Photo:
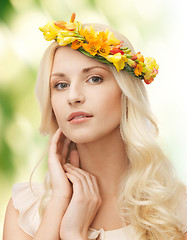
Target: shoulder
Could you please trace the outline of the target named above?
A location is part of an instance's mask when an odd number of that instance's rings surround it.
[[[13,185],[12,192],[12,197],[9,202],[7,208],[5,220],[5,234],[11,234],[6,232],[11,229],[11,233],[13,233],[12,228],[14,225],[16,234],[19,230],[19,233],[24,235],[24,238],[17,238],[20,239],[31,239],[34,235],[40,223],[40,219],[39,210],[40,202],[44,192],[44,188],[43,184],[39,183],[32,183],[30,186],[30,183],[17,183]],[[12,238],[5,238],[6,240]]]
[[[18,222],[19,215],[19,211],[16,209],[15,208],[13,204],[12,198],[11,198],[8,203],[5,215],[4,227],[3,234],[3,239],[6,240],[13,239],[26,240],[28,240],[33,238],[27,234],[19,227]]]

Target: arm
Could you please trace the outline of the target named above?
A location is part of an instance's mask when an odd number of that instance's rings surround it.
[[[68,151],[68,147],[70,143],[70,140],[66,139],[63,135],[59,129],[54,135],[51,140],[49,149],[48,164],[51,181],[52,187],[52,196],[46,208],[40,224],[36,233],[34,233],[34,238],[25,232],[18,225],[19,211],[15,209],[12,199],[10,199],[6,212],[4,227],[4,233],[3,240],[26,240],[33,239],[38,240],[42,239],[49,240],[60,240],[60,225],[64,214],[69,204],[71,198],[72,192],[72,187],[64,171],[62,166],[65,164]],[[78,159],[72,159],[72,155],[69,156],[71,162],[73,160],[75,165],[78,164]],[[80,239],[79,236],[75,235],[77,240]],[[65,240],[71,240],[68,235],[68,239],[62,239]]]
[[[184,235],[184,240],[187,240],[187,231]]]
[[[52,198],[50,202],[48,204],[45,210],[45,212],[40,225],[33,240],[44,240],[42,239],[49,240],[58,240],[60,239],[59,234],[61,221],[64,215],[69,204],[69,199],[53,198]]]
[[[44,215],[37,231],[34,235],[34,238],[27,234],[20,228],[18,224],[19,212],[15,209],[11,199],[8,205],[6,214],[4,230],[4,236],[3,240],[24,240],[31,239],[38,240],[42,239],[49,240],[60,240],[60,235],[63,236],[63,240],[84,240],[80,232],[74,229],[77,225],[76,219],[72,218],[75,212],[68,211],[69,215],[66,214],[66,221],[67,225],[63,224],[64,228],[62,228],[62,221],[69,204],[72,197],[73,190],[70,181],[74,182],[74,177],[69,174],[71,173],[64,172],[63,166],[66,162],[70,140],[65,138],[59,128],[52,138],[49,149],[48,165],[52,187],[52,197],[45,210]],[[79,158],[77,152],[72,152],[69,157],[71,163],[77,167],[79,166]],[[72,219],[75,221],[75,225],[71,226]],[[79,215],[82,216],[82,211]],[[69,175],[70,180],[67,179]],[[73,205],[76,209],[77,205],[75,206]],[[69,223],[67,220],[69,218]],[[72,209],[72,203],[71,206]]]
[[[23,231],[18,225],[18,220],[19,214],[18,210],[15,209],[13,205],[12,199],[10,199],[10,200],[7,207],[5,217],[3,233],[3,240],[11,240],[15,239],[24,240],[28,240],[32,239],[32,237],[24,232]]]
[[[12,199],[10,199],[10,200],[7,207],[4,225],[3,238],[3,240],[32,240],[30,239],[37,240],[60,240],[59,235],[60,223],[69,203],[69,200],[53,198],[48,204],[45,211],[43,219],[38,229],[34,238],[26,233],[19,227],[18,222],[19,214],[18,210],[15,209],[13,205]],[[77,236],[76,240],[84,240]],[[74,240],[72,239],[67,239],[70,240]]]

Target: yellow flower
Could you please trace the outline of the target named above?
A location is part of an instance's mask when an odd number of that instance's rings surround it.
[[[75,41],[77,39],[74,37],[65,37],[59,34],[57,38],[57,40],[60,46],[65,46]]]
[[[77,35],[73,32],[75,31],[60,30],[62,31],[57,35],[59,36],[60,35],[64,37],[73,37]]]
[[[145,57],[145,61],[146,67],[148,70],[149,72],[149,70],[153,71],[154,69],[158,70],[159,69],[159,65],[157,65],[156,60],[154,58],[150,57]]]
[[[102,41],[105,42],[107,41],[107,36],[105,32],[103,31],[98,31],[97,34],[97,38]]]
[[[156,77],[156,76],[158,73],[159,66],[157,64],[154,58],[146,57],[145,60],[146,67],[144,79],[147,82],[145,83],[149,83],[153,81],[154,77]]]
[[[106,42],[110,45],[116,45],[120,44],[120,40],[116,39],[114,36],[113,32],[110,32],[108,28],[105,32],[107,38]]]
[[[84,49],[92,55],[94,56],[98,53],[97,52],[99,49],[101,45],[101,42],[99,41],[90,41],[87,45],[85,42],[82,46]]]
[[[79,33],[82,28],[82,23],[77,21],[74,22],[75,26],[75,31]]]
[[[43,32],[44,38],[48,41],[52,41],[50,40],[56,39],[57,35],[57,34],[61,32],[61,28],[60,28],[57,26],[56,26],[54,21],[50,21],[43,27],[38,28]]]
[[[127,58],[123,55],[120,53],[116,53],[118,54],[110,55],[106,56],[105,58],[109,61],[113,63],[119,73],[119,69],[120,70],[124,69],[125,65],[125,62],[127,62]]]

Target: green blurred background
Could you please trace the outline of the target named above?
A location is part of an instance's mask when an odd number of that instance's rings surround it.
[[[38,129],[40,121],[40,113],[35,96],[34,91],[37,69],[43,52],[50,43],[46,42],[38,28],[43,25],[49,20],[69,20],[72,12],[77,12],[77,18],[82,22],[97,22],[109,24],[128,37],[134,46],[136,51],[140,51],[146,56],[155,57],[160,67],[158,76],[152,84],[147,87],[153,111],[157,117],[160,129],[160,140],[161,146],[173,163],[181,180],[187,184],[186,144],[187,140],[187,111],[186,107],[187,97],[186,57],[187,53],[187,22],[185,1],[181,0],[114,0],[9,0],[0,0],[0,226],[2,226],[7,203],[11,195],[12,185],[16,182],[29,181],[30,174],[40,158],[44,150],[48,138],[40,136]],[[46,168],[46,162],[42,161],[33,178],[34,181],[42,181]],[[0,227],[0,235],[2,235],[2,227]]]

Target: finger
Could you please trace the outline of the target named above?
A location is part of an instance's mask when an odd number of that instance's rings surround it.
[[[49,154],[53,154],[57,152],[57,143],[60,137],[61,133],[62,133],[60,129],[58,129],[52,137],[51,140],[49,147]]]
[[[59,128],[52,137],[51,140],[49,148],[48,165],[48,166],[51,172],[52,171],[56,173],[56,175],[63,173],[62,172],[62,166],[61,164],[62,158],[58,156],[58,154],[57,145],[61,137],[64,136],[60,128]]]
[[[69,159],[70,159],[70,164],[78,168],[79,168],[79,163],[80,161],[78,151],[75,149],[71,151]]]
[[[99,188],[96,177],[91,174],[90,174],[79,168],[78,169],[77,167],[77,171],[85,175],[86,178],[87,174],[91,177],[93,188],[94,186],[94,193],[95,191],[97,195],[100,196]],[[71,165],[69,166],[73,169],[76,169],[76,168],[72,168],[75,166],[71,166]]]
[[[82,183],[85,195],[86,194],[91,194],[89,193],[95,194],[95,190],[92,182],[92,178],[91,178],[90,174],[81,169],[75,167],[71,165],[65,164],[64,166],[67,171],[80,179]]]
[[[82,194],[84,192],[83,189],[82,183],[80,179],[76,176],[70,173],[66,173],[66,175],[71,182],[72,182],[73,186],[73,190],[74,194],[76,194],[78,196]]]

